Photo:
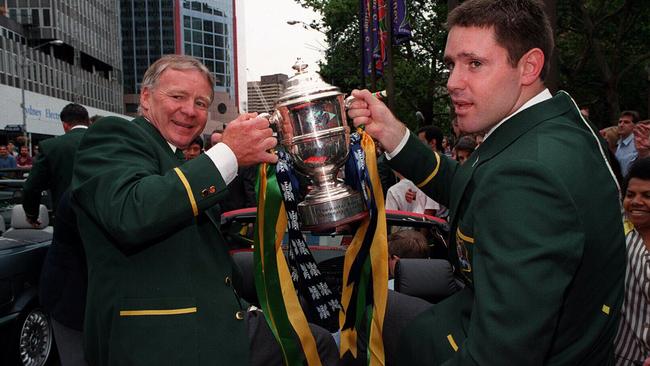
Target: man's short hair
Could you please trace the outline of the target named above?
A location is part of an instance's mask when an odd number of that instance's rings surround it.
[[[214,98],[214,92],[215,78],[208,68],[197,59],[191,56],[185,55],[177,55],[165,55],[149,66],[144,75],[141,85],[141,91],[145,88],[154,89],[156,86],[163,72],[167,69],[171,69],[179,71],[190,70],[194,70],[198,71],[204,75],[211,86],[210,104]],[[142,110],[140,106],[138,108],[138,113],[142,115]]]
[[[431,143],[431,140],[436,139],[436,151],[442,151],[443,149],[442,145],[443,135],[442,130],[436,126],[430,125],[422,127],[417,131],[417,136],[424,131],[426,141]]]
[[[456,151],[461,150],[465,151],[472,152],[474,151],[477,145],[476,140],[471,136],[464,136],[459,139],[459,140],[455,147]]]
[[[429,258],[429,250],[426,238],[423,234],[415,230],[402,230],[391,234],[388,237],[388,250],[389,256],[395,255],[401,258]]]
[[[634,110],[626,110],[622,112],[621,113],[621,117],[626,116],[631,117],[634,124],[636,124],[639,122],[640,116],[638,112]]]
[[[449,31],[453,26],[465,27],[494,28],[496,42],[507,50],[510,63],[514,68],[524,54],[534,48],[541,49],[545,57],[544,65],[540,73],[540,79],[544,80],[550,66],[551,57],[554,46],[553,32],[542,2],[537,0],[469,0],[456,7],[449,13],[446,26]]]
[[[84,106],[74,103],[70,103],[63,108],[60,114],[60,118],[62,122],[74,125],[89,125],[89,116],[88,112]]]

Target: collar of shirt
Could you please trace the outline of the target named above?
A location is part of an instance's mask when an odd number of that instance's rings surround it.
[[[176,152],[179,148],[170,143],[171,142],[166,141],[169,146],[174,154],[176,153]]]
[[[552,98],[552,95],[547,88],[529,100],[525,103],[517,110],[513,113],[502,120],[489,130],[484,136],[484,141],[500,126],[509,119],[513,116],[522,111],[534,105],[542,102]]]
[[[76,125],[72,127],[71,126],[70,130],[75,129],[88,129],[88,126],[82,125]]]
[[[627,147],[630,143],[632,143],[634,138],[634,134],[632,133],[630,133],[627,137],[623,139],[624,138],[619,139],[619,141],[618,145],[622,145]]]

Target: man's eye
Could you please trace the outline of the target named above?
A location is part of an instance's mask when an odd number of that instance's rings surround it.
[[[198,107],[202,108],[207,109],[208,106],[206,102],[202,101],[196,101],[195,103]]]
[[[470,62],[470,68],[478,68],[483,64],[480,61],[474,60]]]

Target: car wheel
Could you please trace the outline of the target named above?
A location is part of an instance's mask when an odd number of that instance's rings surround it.
[[[32,308],[26,315],[19,324],[20,334],[19,332],[18,354],[21,366],[42,366],[46,364],[52,348],[53,340],[53,334],[52,325],[49,317],[39,308]]]

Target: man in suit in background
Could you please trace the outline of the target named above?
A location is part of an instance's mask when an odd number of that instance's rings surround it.
[[[140,116],[132,121],[111,117],[103,118],[92,125],[82,141],[76,161],[72,186],[73,201],[88,262],[88,287],[84,336],[87,362],[93,365],[212,365],[216,362],[229,365],[249,365],[257,349],[249,349],[245,308],[231,287],[232,261],[219,230],[220,218],[211,210],[225,195],[240,166],[277,162],[277,157],[268,151],[277,144],[267,120],[247,112],[230,123],[223,133],[222,141],[192,160],[185,161],[182,152],[204,129],[208,116],[208,108],[213,101],[215,80],[211,72],[195,58],[182,55],[166,55],[151,65],[144,75],[140,97]]]
[[[434,199],[451,210],[450,260],[467,287],[419,315],[401,334],[401,363],[408,365],[600,365],[613,364],[613,343],[622,301],[625,264],[625,248],[617,184],[605,154],[606,149],[593,126],[583,118],[573,100],[563,91],[553,97],[544,84],[553,47],[552,30],[540,0],[467,0],[450,13],[447,20],[449,31],[444,58],[450,71],[447,87],[462,131],[468,133],[487,131],[484,141],[463,165],[427,148],[380,102],[367,91],[352,91],[357,100],[349,111],[355,126],[363,124],[367,132],[382,143],[390,158],[389,163]]]
[[[23,205],[27,220],[33,224],[37,224],[39,208],[42,192],[49,189],[52,201],[52,211],[55,212],[59,200],[64,191],[69,187],[72,176],[74,157],[82,137],[87,129],[89,122],[88,111],[80,104],[70,103],[61,110],[60,117],[63,124],[64,134],[60,136],[42,141],[39,145],[39,153],[35,158],[29,175],[24,185]]]

